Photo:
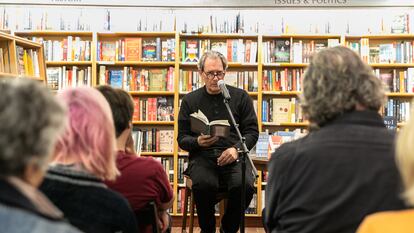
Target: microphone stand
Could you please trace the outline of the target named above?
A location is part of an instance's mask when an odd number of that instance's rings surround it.
[[[241,198],[241,207],[240,219],[241,217],[240,226],[240,233],[244,233],[245,231],[245,212],[246,186],[245,188],[246,180],[246,159],[247,157],[250,165],[251,165],[252,169],[252,174],[254,178],[256,178],[258,173],[251,159],[248,154],[249,154],[249,151],[245,143],[245,137],[242,136],[239,129],[239,125],[236,122],[233,115],[229,105],[230,98],[225,98],[223,95],[224,99],[224,103],[226,107],[232,122],[234,126],[241,143],[242,146],[241,151],[237,151],[239,152],[239,158],[241,162],[242,181]]]

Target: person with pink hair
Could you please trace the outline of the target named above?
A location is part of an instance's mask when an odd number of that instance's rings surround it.
[[[61,209],[72,225],[85,232],[97,232],[101,233],[112,232],[134,233],[138,232],[134,215],[126,199],[116,192],[109,190],[103,182],[105,180],[114,180],[119,173],[115,164],[115,133],[111,110],[106,100],[97,90],[87,87],[82,87],[74,89],[68,89],[58,94],[58,98],[68,107],[68,121],[64,132],[57,142],[53,158],[45,179],[40,188],[57,207]]]

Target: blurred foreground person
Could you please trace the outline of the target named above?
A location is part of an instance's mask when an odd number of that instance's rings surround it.
[[[114,180],[119,173],[115,165],[115,132],[110,108],[104,97],[94,88],[83,87],[72,89],[67,89],[57,95],[67,107],[69,120],[64,133],[58,140],[52,162],[41,188],[56,206],[61,209],[72,224],[85,232],[94,233],[113,233],[117,232],[128,233],[134,233],[138,231],[134,215],[127,202],[121,195],[107,188],[102,180]]]
[[[63,220],[63,215],[37,188],[42,181],[57,138],[63,131],[65,119],[65,109],[48,90],[36,81],[25,79],[1,79],[0,84],[0,91],[1,95],[0,102],[0,232],[19,233],[23,232],[38,233],[52,232],[60,233],[80,232]]]

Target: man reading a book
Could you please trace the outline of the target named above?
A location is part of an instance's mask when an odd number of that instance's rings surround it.
[[[189,152],[189,166],[185,173],[192,179],[194,196],[197,210],[199,224],[203,233],[215,233],[215,215],[216,193],[224,191],[228,193],[228,204],[221,222],[220,232],[231,233],[236,233],[239,229],[241,209],[245,210],[252,198],[254,191],[254,177],[246,175],[246,201],[245,206],[241,206],[241,165],[238,161],[238,151],[241,147],[235,128],[231,124],[228,136],[225,131],[225,124],[222,125],[224,131],[198,131],[192,124],[195,115],[204,115],[209,123],[230,121],[230,116],[224,104],[220,89],[217,83],[225,78],[225,74],[227,67],[227,60],[221,53],[214,51],[207,51],[201,58],[198,65],[199,73],[206,85],[184,96],[180,109],[178,123],[178,143],[180,148]],[[257,118],[252,101],[246,91],[227,85],[231,98],[229,104],[239,128],[249,150],[256,144],[258,137],[258,129]],[[250,174],[251,167],[247,166],[246,174]]]

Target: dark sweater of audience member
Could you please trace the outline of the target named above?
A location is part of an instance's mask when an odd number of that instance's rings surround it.
[[[126,200],[119,194],[107,188],[105,184],[99,179],[92,175],[82,172],[75,171],[62,165],[58,165],[50,168],[40,189],[46,194],[55,205],[65,213],[65,217],[69,220],[71,224],[83,231],[89,233],[112,233],[116,232],[129,233],[134,233],[138,232],[135,219],[130,213],[130,207]]]

